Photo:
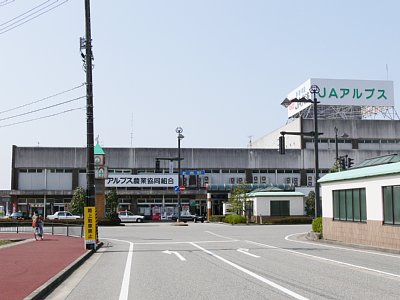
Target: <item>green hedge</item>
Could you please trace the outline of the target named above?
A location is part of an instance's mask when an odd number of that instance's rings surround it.
[[[312,221],[312,228],[313,232],[321,233],[322,235],[323,229],[322,222],[322,218],[320,217],[316,218]]]
[[[225,222],[233,225],[234,224],[246,223],[246,218],[245,216],[241,216],[236,214],[232,214],[225,216]]]
[[[307,216],[288,216],[286,217],[270,217],[266,219],[264,223],[267,224],[311,224],[312,222],[312,218]]]
[[[209,221],[212,222],[224,222],[225,218],[225,216],[223,215],[211,215]]]

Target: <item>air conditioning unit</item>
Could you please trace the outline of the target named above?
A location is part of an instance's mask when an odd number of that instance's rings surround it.
[[[291,183],[291,179],[292,178],[288,177],[286,179],[286,184],[290,184]]]
[[[266,177],[267,176],[262,176],[261,179],[261,183],[266,183],[267,182]]]
[[[294,178],[293,179],[293,183],[295,186],[299,186],[298,182],[298,178],[296,177]]]
[[[237,178],[237,183],[242,183],[243,182],[243,178]]]
[[[204,182],[206,185],[209,181],[209,177],[208,176],[204,176]]]
[[[253,179],[253,181],[254,183],[258,183],[258,176],[254,176]]]
[[[233,184],[235,183],[235,178],[230,178],[230,183]]]
[[[313,186],[313,177],[312,176],[308,176],[307,179],[307,186],[309,187]]]

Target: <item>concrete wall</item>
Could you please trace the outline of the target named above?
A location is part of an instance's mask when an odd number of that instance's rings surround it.
[[[270,202],[273,201],[285,201],[289,200],[290,202],[290,215],[304,215],[304,198],[302,197],[274,197],[270,196],[272,197],[256,197],[252,198],[253,202],[253,214],[256,216],[270,216]]]

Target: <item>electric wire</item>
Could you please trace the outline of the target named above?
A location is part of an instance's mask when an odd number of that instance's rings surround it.
[[[84,83],[82,83],[82,84],[61,92],[54,94],[38,100],[25,104],[12,108],[6,110],[0,111],[0,114],[3,114],[12,111],[38,103],[55,97],[72,91],[76,89],[80,88],[86,84]]]
[[[13,2],[15,2],[15,0],[5,0],[1,2],[0,3],[0,7],[5,6]]]
[[[39,14],[35,15],[38,12],[51,6],[57,2],[59,1],[57,0],[57,1],[52,3],[45,7],[21,19],[11,24],[4,27],[5,28],[0,28],[0,35],[5,33],[22,25],[30,21],[35,19],[44,14],[55,9],[69,1],[70,0],[66,0],[60,3],[59,4],[48,9]],[[1,26],[10,22],[11,21],[7,21],[6,23],[0,25]],[[21,21],[25,19],[27,19],[26,21],[22,22]],[[11,26],[14,25],[16,26]]]
[[[64,104],[73,102],[83,98],[86,98],[86,96],[82,96],[68,100],[55,104],[45,107],[34,110],[27,112],[11,116],[3,118],[0,118],[0,122],[1,121],[7,120],[22,116],[34,113],[41,111],[59,106]]]
[[[38,120],[52,117],[70,112],[78,110],[82,110],[86,108],[87,107],[78,107],[80,108],[75,108],[66,110],[61,112],[56,113],[44,116],[35,118],[22,121],[8,124],[4,125],[0,125],[0,128],[9,127],[14,125],[23,124],[21,123],[26,123]]]
[[[48,0],[44,2],[23,13],[5,22],[1,24],[0,23],[0,27],[13,21],[31,12],[40,7],[49,2],[53,1],[55,0]],[[58,2],[58,0],[55,1]],[[56,2],[52,3],[53,4]]]

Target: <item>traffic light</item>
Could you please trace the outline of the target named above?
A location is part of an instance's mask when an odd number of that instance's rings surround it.
[[[354,159],[353,159],[349,157],[347,159],[347,168],[351,168],[354,164]]]
[[[339,162],[340,170],[346,170],[346,158],[342,156],[340,157],[339,158]]]
[[[282,136],[279,136],[279,153],[281,154],[285,154],[285,139],[284,135],[280,135]]]
[[[158,173],[161,171],[160,168],[160,160],[157,159],[155,163],[155,172]]]

